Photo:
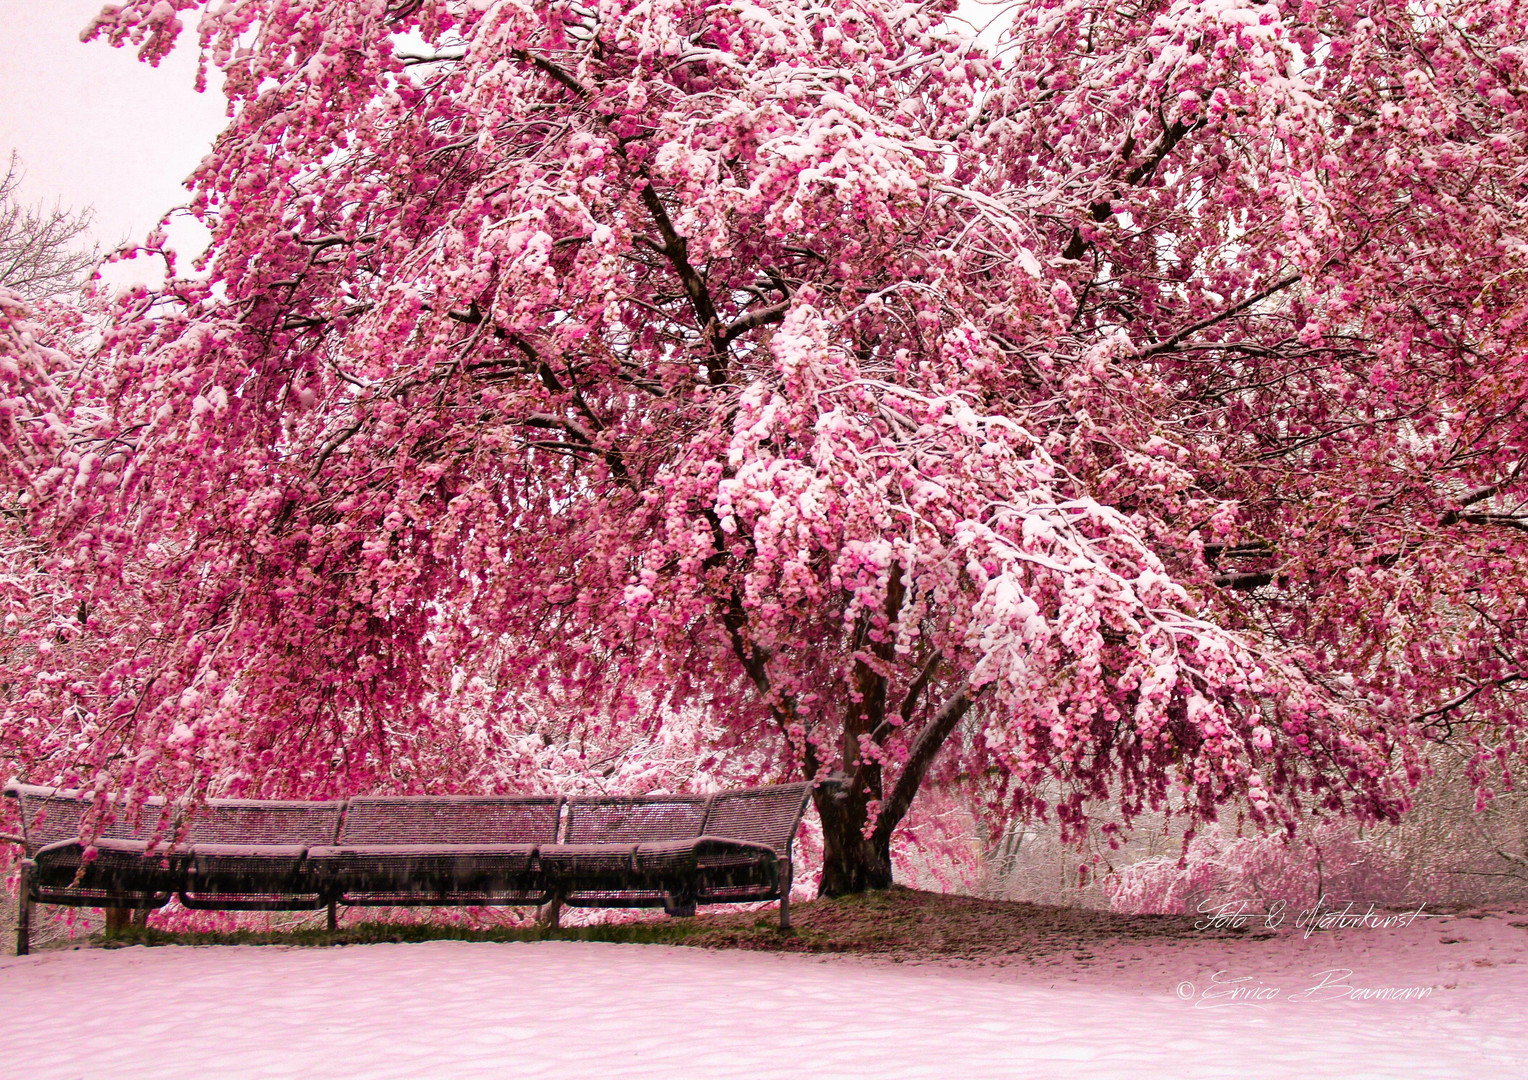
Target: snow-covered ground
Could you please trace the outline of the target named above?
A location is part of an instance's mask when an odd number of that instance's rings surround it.
[[[253,947],[84,949],[0,960],[0,1076],[47,1078],[431,1077],[665,1078],[812,1076],[899,1078],[1258,1078],[1528,1078],[1528,923],[1522,915],[1428,920],[1403,930],[1355,930],[1304,938],[1290,931],[1268,940],[1108,942],[1075,954],[979,967],[584,943],[496,944],[443,942],[334,948]]]

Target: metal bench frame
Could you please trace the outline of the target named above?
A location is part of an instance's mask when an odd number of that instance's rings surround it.
[[[693,916],[697,904],[779,900],[780,928],[789,930],[793,840],[814,785],[802,783],[717,792],[709,796],[559,797],[363,797],[327,802],[216,800],[176,804],[153,798],[119,821],[110,798],[97,806],[81,792],[9,782],[3,793],[18,802],[23,835],[0,837],[22,845],[16,954],[30,952],[31,907],[36,903],[154,910],[176,895],[185,908],[204,910],[328,910],[330,929],[335,928],[337,906],[514,906],[555,902],[577,907],[661,907],[671,916]],[[93,811],[97,825],[89,831],[80,826]],[[91,848],[79,839],[82,831],[94,832]]]

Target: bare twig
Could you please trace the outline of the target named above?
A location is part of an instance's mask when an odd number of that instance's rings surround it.
[[[42,204],[24,206],[18,200],[18,189],[23,178],[23,169],[14,151],[0,183],[0,285],[30,300],[56,295],[77,286],[83,276],[99,259],[99,250],[88,240],[94,213],[90,210],[74,211],[56,203],[50,208]]]

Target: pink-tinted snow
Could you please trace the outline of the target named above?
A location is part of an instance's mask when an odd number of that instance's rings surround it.
[[[582,943],[373,945],[342,948],[217,947],[63,951],[0,961],[0,1012],[5,1074],[35,1078],[450,1077],[662,1078],[787,1076],[1152,1078],[1528,1078],[1528,927],[1510,915],[1429,920],[1404,930],[1356,930],[1305,938],[1286,930],[1272,940],[1200,940],[1090,946],[1091,957],[973,967]],[[1345,985],[1375,989],[1429,987],[1423,999],[1395,1001],[1306,994],[1331,967],[1353,971]],[[1265,990],[1256,1006],[1206,996],[1216,970]]]

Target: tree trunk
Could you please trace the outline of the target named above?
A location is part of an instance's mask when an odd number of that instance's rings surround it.
[[[879,816],[869,837],[865,836],[869,800],[882,792],[879,766],[855,770],[870,781],[866,783],[847,777],[847,784],[823,784],[814,790],[814,802],[822,823],[824,842],[824,864],[819,896],[836,896],[890,887],[893,883],[889,851],[892,832],[907,812],[940,748],[981,691],[972,696],[964,682],[912,741],[904,767],[881,804]],[[846,725],[844,760],[858,767],[857,740],[865,725]]]
[[[563,905],[563,899],[560,893],[552,897],[548,902],[538,908],[536,919],[536,924],[540,927],[548,929],[560,929],[560,916]]]
[[[824,845],[822,874],[818,895],[832,897],[891,887],[892,873],[888,844],[864,837],[867,812],[865,792],[845,792],[825,785],[814,792],[814,802],[822,823]]]
[[[120,934],[128,929],[131,915],[131,908],[110,907],[105,909],[105,932],[112,936]]]

